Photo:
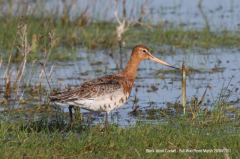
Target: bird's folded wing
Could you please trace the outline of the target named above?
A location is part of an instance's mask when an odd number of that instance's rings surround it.
[[[52,101],[60,101],[58,100],[65,101],[71,101],[79,99],[84,99],[95,98],[103,95],[107,93],[109,94],[114,92],[120,89],[125,82],[124,78],[112,75],[108,75],[110,76],[106,76],[95,79],[84,83],[78,87],[75,87],[77,88],[65,92],[53,94],[49,96]]]

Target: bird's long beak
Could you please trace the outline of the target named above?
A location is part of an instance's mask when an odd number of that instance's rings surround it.
[[[151,60],[164,65],[170,67],[177,69],[180,69],[178,68],[173,66],[157,58],[152,55],[149,55],[149,60]]]

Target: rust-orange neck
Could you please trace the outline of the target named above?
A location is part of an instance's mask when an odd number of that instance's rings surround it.
[[[132,83],[134,82],[135,76],[139,65],[142,60],[140,59],[138,58],[140,57],[134,56],[134,55],[133,53],[125,68],[121,73],[115,74],[119,76],[123,76],[127,79]]]

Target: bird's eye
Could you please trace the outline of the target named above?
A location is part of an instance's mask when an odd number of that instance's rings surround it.
[[[143,50],[144,53],[146,53],[146,50]]]

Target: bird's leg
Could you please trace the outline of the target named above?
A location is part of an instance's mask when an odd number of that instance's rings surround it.
[[[105,127],[101,130],[104,131],[108,132],[107,125],[108,127],[108,116],[109,112],[106,112],[105,125]]]
[[[68,124],[68,125],[72,125],[73,121],[72,110],[73,106],[71,105],[70,104],[69,109],[70,120]]]
[[[106,112],[105,127],[107,127],[108,123],[108,116],[109,112]]]
[[[92,112],[91,110],[87,119],[87,123],[88,121],[89,120],[92,113]]]
[[[63,132],[71,125],[72,125],[73,122],[72,111],[73,106],[71,105],[68,107],[69,111],[70,120],[68,124],[69,125],[66,125],[62,131]]]

